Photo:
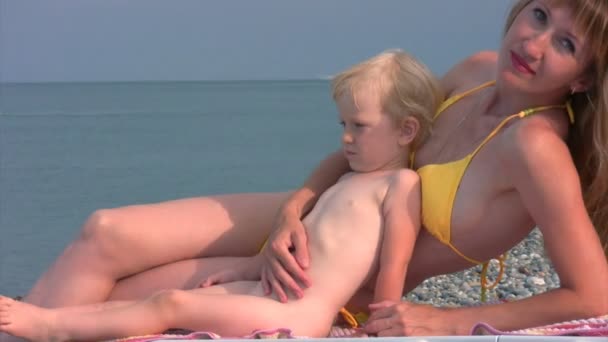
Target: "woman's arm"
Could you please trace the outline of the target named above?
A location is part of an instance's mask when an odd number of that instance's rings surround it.
[[[600,315],[608,312],[608,294],[606,290],[608,282],[608,265],[598,236],[593,226],[585,207],[578,175],[566,144],[546,122],[539,121],[524,125],[520,125],[503,137],[502,161],[514,186],[535,223],[543,233],[545,248],[560,279],[560,289],[541,298],[548,303],[538,302],[547,309],[554,308],[555,312],[549,311],[546,316],[548,320],[555,321]]]
[[[229,267],[224,268],[206,277],[199,285],[199,287],[209,287],[215,285],[238,281],[251,281],[260,280],[263,259],[261,254],[249,257],[243,257],[240,261]]]
[[[514,302],[468,308],[442,309],[407,303],[377,307],[366,328],[371,333],[377,333],[383,336],[420,334],[424,335],[459,334],[468,334],[475,323],[484,321],[501,330],[510,330],[542,325],[556,322],[597,316],[608,313],[608,293],[605,288],[608,283],[608,264],[597,235],[591,223],[583,203],[578,176],[566,145],[550,128],[537,125],[522,125],[502,137],[504,147],[500,153],[503,167],[530,214],[543,233],[546,249],[560,278],[560,288]]]
[[[341,151],[336,151],[323,160],[320,164],[312,173],[301,188],[295,191],[282,206],[275,220],[274,233],[269,237],[266,248],[262,251],[266,259],[262,271],[262,283],[267,294],[274,291],[282,302],[287,301],[286,288],[298,297],[302,296],[301,285],[310,286],[310,280],[304,270],[309,266],[309,260],[306,233],[301,220],[312,208],[322,193],[332,185],[344,174],[350,170],[346,159]]]
[[[302,218],[311,210],[318,199],[323,192],[336,183],[339,178],[350,170],[348,163],[342,151],[342,150],[333,152],[329,155],[314,169],[312,173],[307,179],[301,188],[295,191],[284,204],[281,209],[281,213],[288,215],[294,215]]]

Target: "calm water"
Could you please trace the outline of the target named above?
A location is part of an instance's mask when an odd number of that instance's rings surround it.
[[[94,209],[216,193],[287,190],[299,185],[316,164],[330,151],[338,147],[340,130],[327,81],[253,81],[249,82],[193,82],[50,84],[0,84],[0,272],[0,293],[10,295],[25,294],[38,276],[77,233],[82,223]]]

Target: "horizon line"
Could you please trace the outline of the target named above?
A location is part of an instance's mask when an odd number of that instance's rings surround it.
[[[79,83],[83,84],[92,83],[201,83],[208,82],[219,83],[226,82],[224,83],[233,82],[294,82],[329,81],[332,79],[328,77],[318,77],[316,78],[296,78],[274,79],[211,79],[189,80],[181,80],[177,79],[173,80],[153,80],[155,79],[147,80],[70,80],[48,81],[20,81],[10,80],[8,81],[0,80],[0,85],[33,84],[69,84]]]

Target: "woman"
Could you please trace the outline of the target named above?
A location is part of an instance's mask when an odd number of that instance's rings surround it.
[[[454,67],[441,81],[446,95],[465,94],[450,101],[435,119],[433,136],[417,149],[413,164],[422,177],[424,230],[418,238],[406,283],[406,292],[431,276],[460,270],[502,254],[527,235],[534,226],[539,226],[544,236],[546,249],[561,280],[561,288],[517,302],[471,308],[443,309],[407,303],[376,303],[366,331],[382,335],[467,334],[474,323],[482,320],[502,330],[507,330],[608,313],[606,246],[608,211],[605,194],[608,189],[608,45],[607,41],[608,5],[605,0],[558,1],[554,0],[522,0],[513,7],[499,52],[479,52]],[[25,300],[42,306],[53,307],[97,302],[113,299],[136,299],[164,288],[192,288],[209,275],[239,259],[233,257],[255,254],[275,226],[275,233],[264,250],[267,262],[262,280],[284,300],[286,288],[301,297],[301,286],[311,285],[304,271],[307,265],[306,237],[300,220],[322,192],[349,170],[345,158],[336,152],[323,161],[302,188],[292,193],[244,194],[191,199],[97,211],[84,225],[81,236],[71,244],[37,283]],[[564,104],[571,98],[574,116],[570,118]],[[359,301],[365,305],[365,290]],[[530,108],[520,116],[510,116]],[[450,184],[437,183],[449,178]],[[453,193],[440,192],[449,187]]]

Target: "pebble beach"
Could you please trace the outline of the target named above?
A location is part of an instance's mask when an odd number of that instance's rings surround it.
[[[505,270],[502,279],[494,289],[488,291],[487,301],[510,301],[520,299],[544,292],[551,289],[559,287],[559,279],[547,257],[545,256],[542,233],[536,228],[521,242],[508,252],[505,262]],[[431,304],[437,306],[470,306],[480,304],[480,282],[481,266],[476,266],[464,271],[430,278],[406,295],[406,299],[416,303]],[[488,274],[489,283],[493,283],[498,274],[499,264],[495,259],[491,264]]]

